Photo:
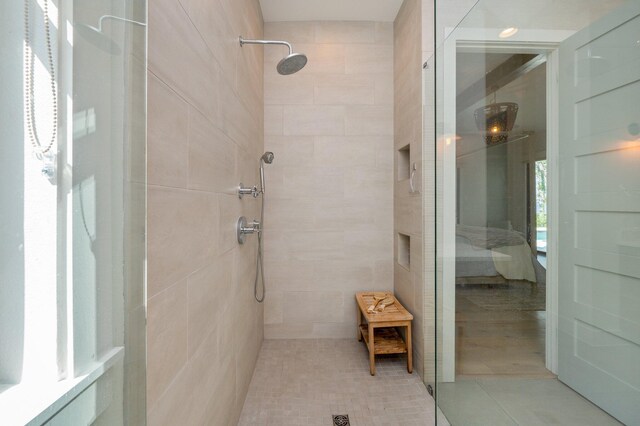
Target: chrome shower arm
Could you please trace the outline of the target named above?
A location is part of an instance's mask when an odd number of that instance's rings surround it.
[[[245,44],[249,44],[272,45],[282,45],[287,46],[289,50],[289,51],[290,56],[293,52],[291,44],[285,41],[273,40],[262,40],[248,39],[244,39],[241,35],[239,38],[240,45],[242,46]]]
[[[98,31],[102,32],[103,22],[108,19],[111,19],[124,22],[133,24],[141,26],[146,26],[146,23],[133,20],[113,15],[104,15],[99,18],[98,27]]]

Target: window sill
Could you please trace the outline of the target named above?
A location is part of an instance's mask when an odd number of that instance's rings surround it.
[[[124,347],[115,347],[104,356],[101,360],[97,361],[91,370],[85,374],[77,377],[50,384],[35,383],[14,385],[12,386],[0,385],[0,390],[5,389],[0,395],[0,413],[2,413],[2,425],[41,425],[62,409],[123,358],[124,354]]]

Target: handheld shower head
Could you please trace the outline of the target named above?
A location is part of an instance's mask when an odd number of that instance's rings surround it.
[[[274,158],[274,153],[269,151],[268,151],[264,153],[260,159],[260,191],[263,195],[265,191],[264,165],[266,162],[266,164],[270,164],[273,162]]]
[[[261,161],[266,162],[264,163],[270,164],[273,162],[274,158],[274,153],[269,151],[266,151],[261,158]]]

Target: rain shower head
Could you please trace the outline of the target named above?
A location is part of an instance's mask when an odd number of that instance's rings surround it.
[[[261,162],[262,161],[267,164],[271,164],[273,162],[274,158],[274,153],[269,151],[266,151],[261,158]]]
[[[277,63],[277,71],[282,75],[289,75],[299,71],[307,64],[307,56],[301,53],[294,53],[291,44],[285,41],[265,40],[247,40],[240,36],[239,39],[240,45],[249,44],[276,45],[283,45],[289,47],[289,54]]]
[[[291,53],[280,61],[277,66],[277,71],[282,75],[289,75],[297,72],[303,68],[307,64],[307,59],[306,55],[299,53]]]

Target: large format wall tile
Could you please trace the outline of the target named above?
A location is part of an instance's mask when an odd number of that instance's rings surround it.
[[[387,106],[351,106],[346,108],[345,121],[345,133],[348,135],[366,135],[377,136],[384,135],[393,136],[393,110],[390,104]]]
[[[148,79],[148,184],[186,188],[188,169],[188,132],[189,110],[188,104],[179,95],[149,72]]]
[[[147,369],[148,373],[147,388],[147,399],[152,406],[166,390],[187,362],[188,358],[188,315],[187,284],[185,279],[175,284],[159,294],[149,299],[148,303],[147,334]]]
[[[148,66],[150,71],[166,84],[179,93],[193,105],[212,119],[219,117],[218,101],[218,81],[220,77],[219,67],[210,50],[178,1],[166,0],[156,0],[149,8],[149,17]]]
[[[428,19],[433,9],[433,0],[405,0],[394,22],[394,144],[393,157],[394,177],[394,286],[396,295],[414,315],[413,337],[414,341],[414,366],[424,380],[433,384],[434,375],[433,306],[427,311],[427,304],[434,299],[433,273],[425,275],[423,257],[426,256],[426,265],[432,265],[434,252],[423,250],[424,235],[431,235],[435,226],[433,219],[435,213],[434,209],[423,212],[425,203],[433,207],[434,194],[430,186],[423,186],[423,166],[431,166],[424,171],[428,179],[433,175],[432,164],[423,164],[423,144],[426,154],[433,152],[434,144],[430,133],[422,130],[431,124],[429,120],[423,121],[423,95],[426,89],[425,78],[432,70],[423,70],[423,52],[433,47],[423,45],[433,39],[428,35],[433,33],[432,22]],[[407,172],[399,170],[399,150],[409,146],[409,166],[416,165],[414,187],[418,192],[411,194]],[[398,263],[398,239],[400,234],[410,237],[409,256],[409,265]],[[433,248],[433,238],[424,242]]]
[[[171,188],[150,186],[148,190],[148,295],[152,296],[172,284],[187,277],[191,273],[204,266],[215,258],[217,248],[211,243],[219,238],[218,223],[217,219],[218,213],[217,196],[212,193]]]
[[[314,88],[314,100],[315,104],[338,105],[371,105],[375,103],[375,97],[376,93],[375,88],[376,76],[368,75],[325,74],[316,76]]]
[[[232,292],[231,286],[233,282],[234,252],[229,251],[212,263],[192,274],[188,279],[189,351],[190,355],[194,354],[203,344],[211,334],[217,337],[218,326],[220,322],[220,316],[227,301],[231,300]]]
[[[300,73],[285,76],[281,75],[276,72],[268,72],[265,76],[265,103],[277,105],[301,105],[314,103],[314,76]]]
[[[374,46],[352,45],[348,46],[345,51],[346,58],[345,63],[345,69],[347,74],[388,74],[393,72],[393,45],[379,44]]]
[[[275,152],[275,162],[266,168],[267,183],[265,229],[265,273],[267,280],[267,298],[265,302],[265,334],[267,338],[342,338],[355,336],[355,309],[354,294],[361,290],[393,290],[393,69],[393,25],[389,23],[361,22],[289,22],[265,24],[265,33],[268,37],[290,41],[295,50],[307,54],[309,61],[307,66],[295,75],[287,77],[278,76],[274,68],[285,52],[277,47],[265,52],[265,149]]]
[[[348,23],[327,21],[325,22],[318,22],[315,26],[315,43],[334,43],[341,44],[364,43],[374,44],[376,40],[376,35],[375,30],[376,26],[376,22],[350,22]]]
[[[250,237],[244,247],[237,244],[235,232],[237,218],[242,215],[252,219],[259,215],[259,202],[250,196],[240,200],[236,193],[238,183],[256,184],[258,160],[264,149],[263,48],[258,46],[239,47],[238,36],[261,38],[264,31],[259,0],[157,0],[149,4],[149,93],[148,286],[148,389],[147,408],[149,425],[236,425],[264,334],[263,307],[254,300],[253,289],[256,249],[256,239]],[[279,134],[282,128],[282,112],[280,108]]]
[[[195,109],[191,109],[189,116],[189,174],[188,185],[190,189],[219,192],[220,193],[233,193],[238,185],[236,180],[237,146],[222,131],[217,128]],[[218,143],[211,143],[212,139]]]
[[[283,129],[284,135],[344,135],[345,109],[339,106],[287,106],[284,107],[284,125]]]

